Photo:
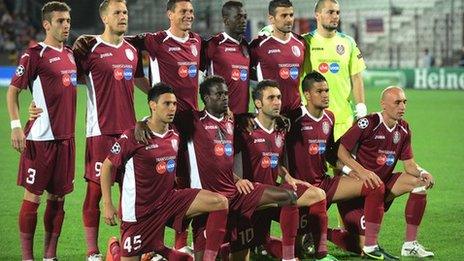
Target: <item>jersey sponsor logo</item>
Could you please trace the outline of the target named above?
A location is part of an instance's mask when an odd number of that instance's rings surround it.
[[[120,137],[120,139],[124,139],[122,138],[128,139],[128,136],[126,134],[122,134]]]
[[[334,62],[335,63],[331,63],[330,66],[330,71],[335,74],[336,73],[338,73],[340,69],[340,65],[339,64]]]
[[[308,131],[313,130],[313,127],[311,126],[302,126],[300,130],[303,131]]]
[[[322,47],[313,47],[312,46],[311,51],[322,51],[325,49]]]
[[[131,68],[125,68],[123,72],[123,73],[125,80],[131,80],[133,75],[133,72]]]
[[[322,142],[320,142],[319,145],[319,154],[324,154],[326,150],[326,143]]]
[[[168,50],[168,52],[172,52],[181,51],[181,48],[179,47],[169,47]]]
[[[278,166],[278,162],[279,162],[278,156],[271,156],[270,162],[271,168],[276,168]]]
[[[147,146],[146,145],[145,150],[149,150],[154,149],[159,147],[159,145],[157,144],[151,144]]]
[[[270,49],[269,51],[268,49],[268,54],[279,53],[281,53],[281,50],[279,49]]]
[[[385,136],[383,135],[375,135],[374,139],[376,139],[377,141],[377,139],[381,140],[385,140]]]
[[[393,154],[388,154],[386,160],[386,165],[388,166],[392,166],[394,164],[395,160],[395,158]]]
[[[49,61],[50,64],[57,61],[60,61],[62,59],[59,57],[52,57],[54,58],[50,58]]]
[[[369,120],[366,118],[361,118],[358,122],[357,124],[360,129],[364,129],[368,127],[369,123]]]
[[[75,73],[71,73],[70,77],[71,79],[71,83],[75,86],[77,86],[77,74]]]
[[[218,156],[223,156],[224,154],[224,146],[221,144],[216,144],[214,148],[215,155]]]
[[[324,154],[326,150],[326,144],[325,142],[321,142],[319,143],[310,143],[308,150],[309,154],[311,155]]]
[[[385,165],[390,166],[392,166],[394,164],[395,160],[395,158],[393,154],[381,154],[377,157],[376,162],[377,164],[381,166]]]
[[[158,163],[157,164],[155,168],[157,173],[159,174],[163,174],[165,173],[167,169],[167,165],[165,161],[162,161]]]
[[[290,70],[290,75],[292,79],[297,79],[299,74],[299,71],[297,67],[291,67]]]
[[[17,77],[22,77],[20,76],[24,75],[25,71],[25,67],[23,65],[19,65],[16,69],[15,73]]]
[[[233,148],[232,144],[228,143],[224,145],[224,151],[226,155],[230,157],[231,156],[233,155]]]
[[[240,78],[242,81],[246,81],[248,78],[248,71],[245,69],[241,69],[240,72]]]
[[[196,57],[198,55],[198,51],[195,45],[192,44],[190,47],[192,54]]]
[[[118,68],[114,69],[114,78],[117,80],[122,80],[124,77],[124,70],[121,68]]]
[[[178,70],[178,75],[183,78],[187,77],[188,75],[188,68],[185,66],[180,66]]]
[[[265,169],[266,168],[267,168],[271,165],[271,161],[269,157],[268,156],[264,156],[263,158],[262,156],[261,163],[261,167]]]
[[[328,122],[326,121],[325,120],[322,124],[322,130],[325,135],[327,135],[328,134],[330,130],[330,126]]]
[[[127,58],[131,61],[135,60],[134,59],[134,54],[132,50],[130,49],[125,49],[125,53]]]
[[[171,142],[172,148],[175,149],[173,150],[177,152],[178,150],[178,141],[176,139],[172,139]]]
[[[62,81],[63,85],[67,87],[68,86],[71,84],[71,76],[68,74],[66,73],[62,75]]]
[[[264,143],[265,141],[266,140],[262,138],[261,138],[254,139],[254,143],[253,141],[254,145],[256,143]]]
[[[172,160],[168,160],[166,166],[167,171],[170,173],[171,173],[175,170],[176,164],[175,160],[171,159]]]
[[[337,45],[336,47],[336,51],[339,55],[343,55],[345,52],[345,48],[344,46],[340,44],[341,45]]]
[[[294,45],[291,47],[292,52],[296,57],[300,57],[301,56],[301,52],[298,46]]]
[[[231,72],[231,79],[235,81],[238,81],[240,78],[240,70],[238,69],[233,69]]]
[[[394,144],[398,144],[399,140],[400,142],[401,134],[397,131],[395,131],[393,137],[393,142]]]
[[[282,135],[277,135],[275,139],[275,145],[279,148],[281,148],[283,144],[283,139]]]
[[[290,72],[288,68],[284,67],[280,69],[279,72],[279,76],[283,79],[288,79],[290,76]]]
[[[100,59],[107,57],[110,57],[114,55],[111,53],[104,53],[100,55]]]
[[[236,52],[237,51],[236,48],[232,47],[226,47],[224,50],[224,52]]]
[[[194,78],[197,74],[197,67],[194,65],[190,65],[188,68],[188,74],[190,78]]]
[[[75,64],[75,60],[73,55],[70,53],[68,53],[68,58],[72,64]]]
[[[119,154],[121,150],[121,147],[119,143],[117,142],[115,142],[112,147],[110,151],[111,153],[115,154]]]
[[[322,73],[326,73],[329,69],[329,65],[326,63],[322,63],[318,66],[318,70]]]

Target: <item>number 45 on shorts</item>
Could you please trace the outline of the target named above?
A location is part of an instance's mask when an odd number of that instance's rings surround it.
[[[137,235],[132,237],[127,237],[124,241],[123,247],[129,254],[132,250],[136,251],[139,249],[140,249],[142,241],[141,240],[141,235]]]

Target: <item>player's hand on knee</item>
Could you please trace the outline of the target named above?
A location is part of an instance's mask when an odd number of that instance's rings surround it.
[[[43,109],[41,108],[36,107],[36,105],[34,101],[32,101],[29,106],[28,110],[29,114],[29,120],[33,120],[39,117],[43,111]]]
[[[148,140],[150,139],[151,135],[151,131],[148,126],[147,121],[138,121],[136,124],[134,131],[134,136],[138,143],[148,144]]]
[[[433,176],[429,173],[424,173],[422,174],[421,175],[421,181],[425,182],[425,185],[427,189],[432,188],[434,186],[435,182]]]
[[[117,212],[115,208],[112,203],[108,203],[110,204],[103,204],[104,212],[104,219],[105,223],[111,226],[113,226],[117,225],[117,221],[116,223],[117,217]]]
[[[358,174],[362,175],[361,176],[361,179],[364,183],[365,185],[370,187],[373,189],[380,187],[380,186],[382,182],[381,180],[375,173],[371,171],[366,170]]]
[[[239,192],[239,193],[243,194],[247,194],[251,192],[254,188],[253,183],[246,179],[241,179],[237,181],[236,184],[235,184]]]
[[[11,144],[14,149],[21,153],[22,152],[23,152],[26,146],[26,142],[25,135],[22,128],[21,127],[17,127],[17,128],[12,129],[11,134]]]

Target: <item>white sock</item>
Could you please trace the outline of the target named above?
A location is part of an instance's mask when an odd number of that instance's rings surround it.
[[[367,253],[371,252],[377,249],[378,247],[378,245],[373,245],[371,246],[365,246],[363,247],[363,251]]]

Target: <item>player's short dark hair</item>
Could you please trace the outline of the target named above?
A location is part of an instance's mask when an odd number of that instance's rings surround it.
[[[268,9],[268,14],[274,16],[275,16],[276,12],[276,9],[279,7],[291,7],[293,6],[291,1],[289,0],[273,0],[269,2]]]
[[[327,82],[326,78],[320,73],[316,71],[313,70],[305,76],[302,82],[302,91],[304,92],[309,91],[315,82]]]
[[[258,100],[262,100],[263,96],[263,91],[268,88],[272,87],[275,88],[279,88],[279,83],[273,80],[266,79],[259,82],[256,87],[252,90],[252,97],[253,101]]]
[[[148,91],[147,98],[147,102],[153,101],[157,102],[159,98],[162,94],[170,93],[174,94],[173,88],[170,86],[162,82],[160,82],[156,84]]]
[[[205,102],[205,96],[210,94],[210,88],[214,86],[217,86],[221,84],[226,84],[225,80],[223,77],[216,75],[213,75],[206,77],[202,83],[200,85],[200,97],[204,104]]]
[[[100,5],[99,7],[99,11],[100,15],[104,12],[106,12],[110,3],[113,2],[121,2],[125,4],[126,4],[126,0],[103,0]]]
[[[166,6],[166,11],[174,11],[177,3],[180,2],[192,2],[189,0],[168,0]]]
[[[231,16],[230,15],[230,13],[233,8],[234,8],[238,9],[243,7],[243,5],[241,2],[237,1],[236,1],[230,0],[232,1],[227,1],[222,7],[222,16],[223,18]]]
[[[71,8],[65,3],[56,1],[52,1],[47,3],[42,7],[41,13],[42,11],[42,21],[46,21],[51,22],[52,18],[52,12],[56,11],[57,12],[70,12],[71,10]]]
[[[315,2],[314,12],[320,12],[322,10],[322,6],[326,1],[330,1],[330,2],[338,4],[338,1],[336,0],[317,0],[316,4]]]

